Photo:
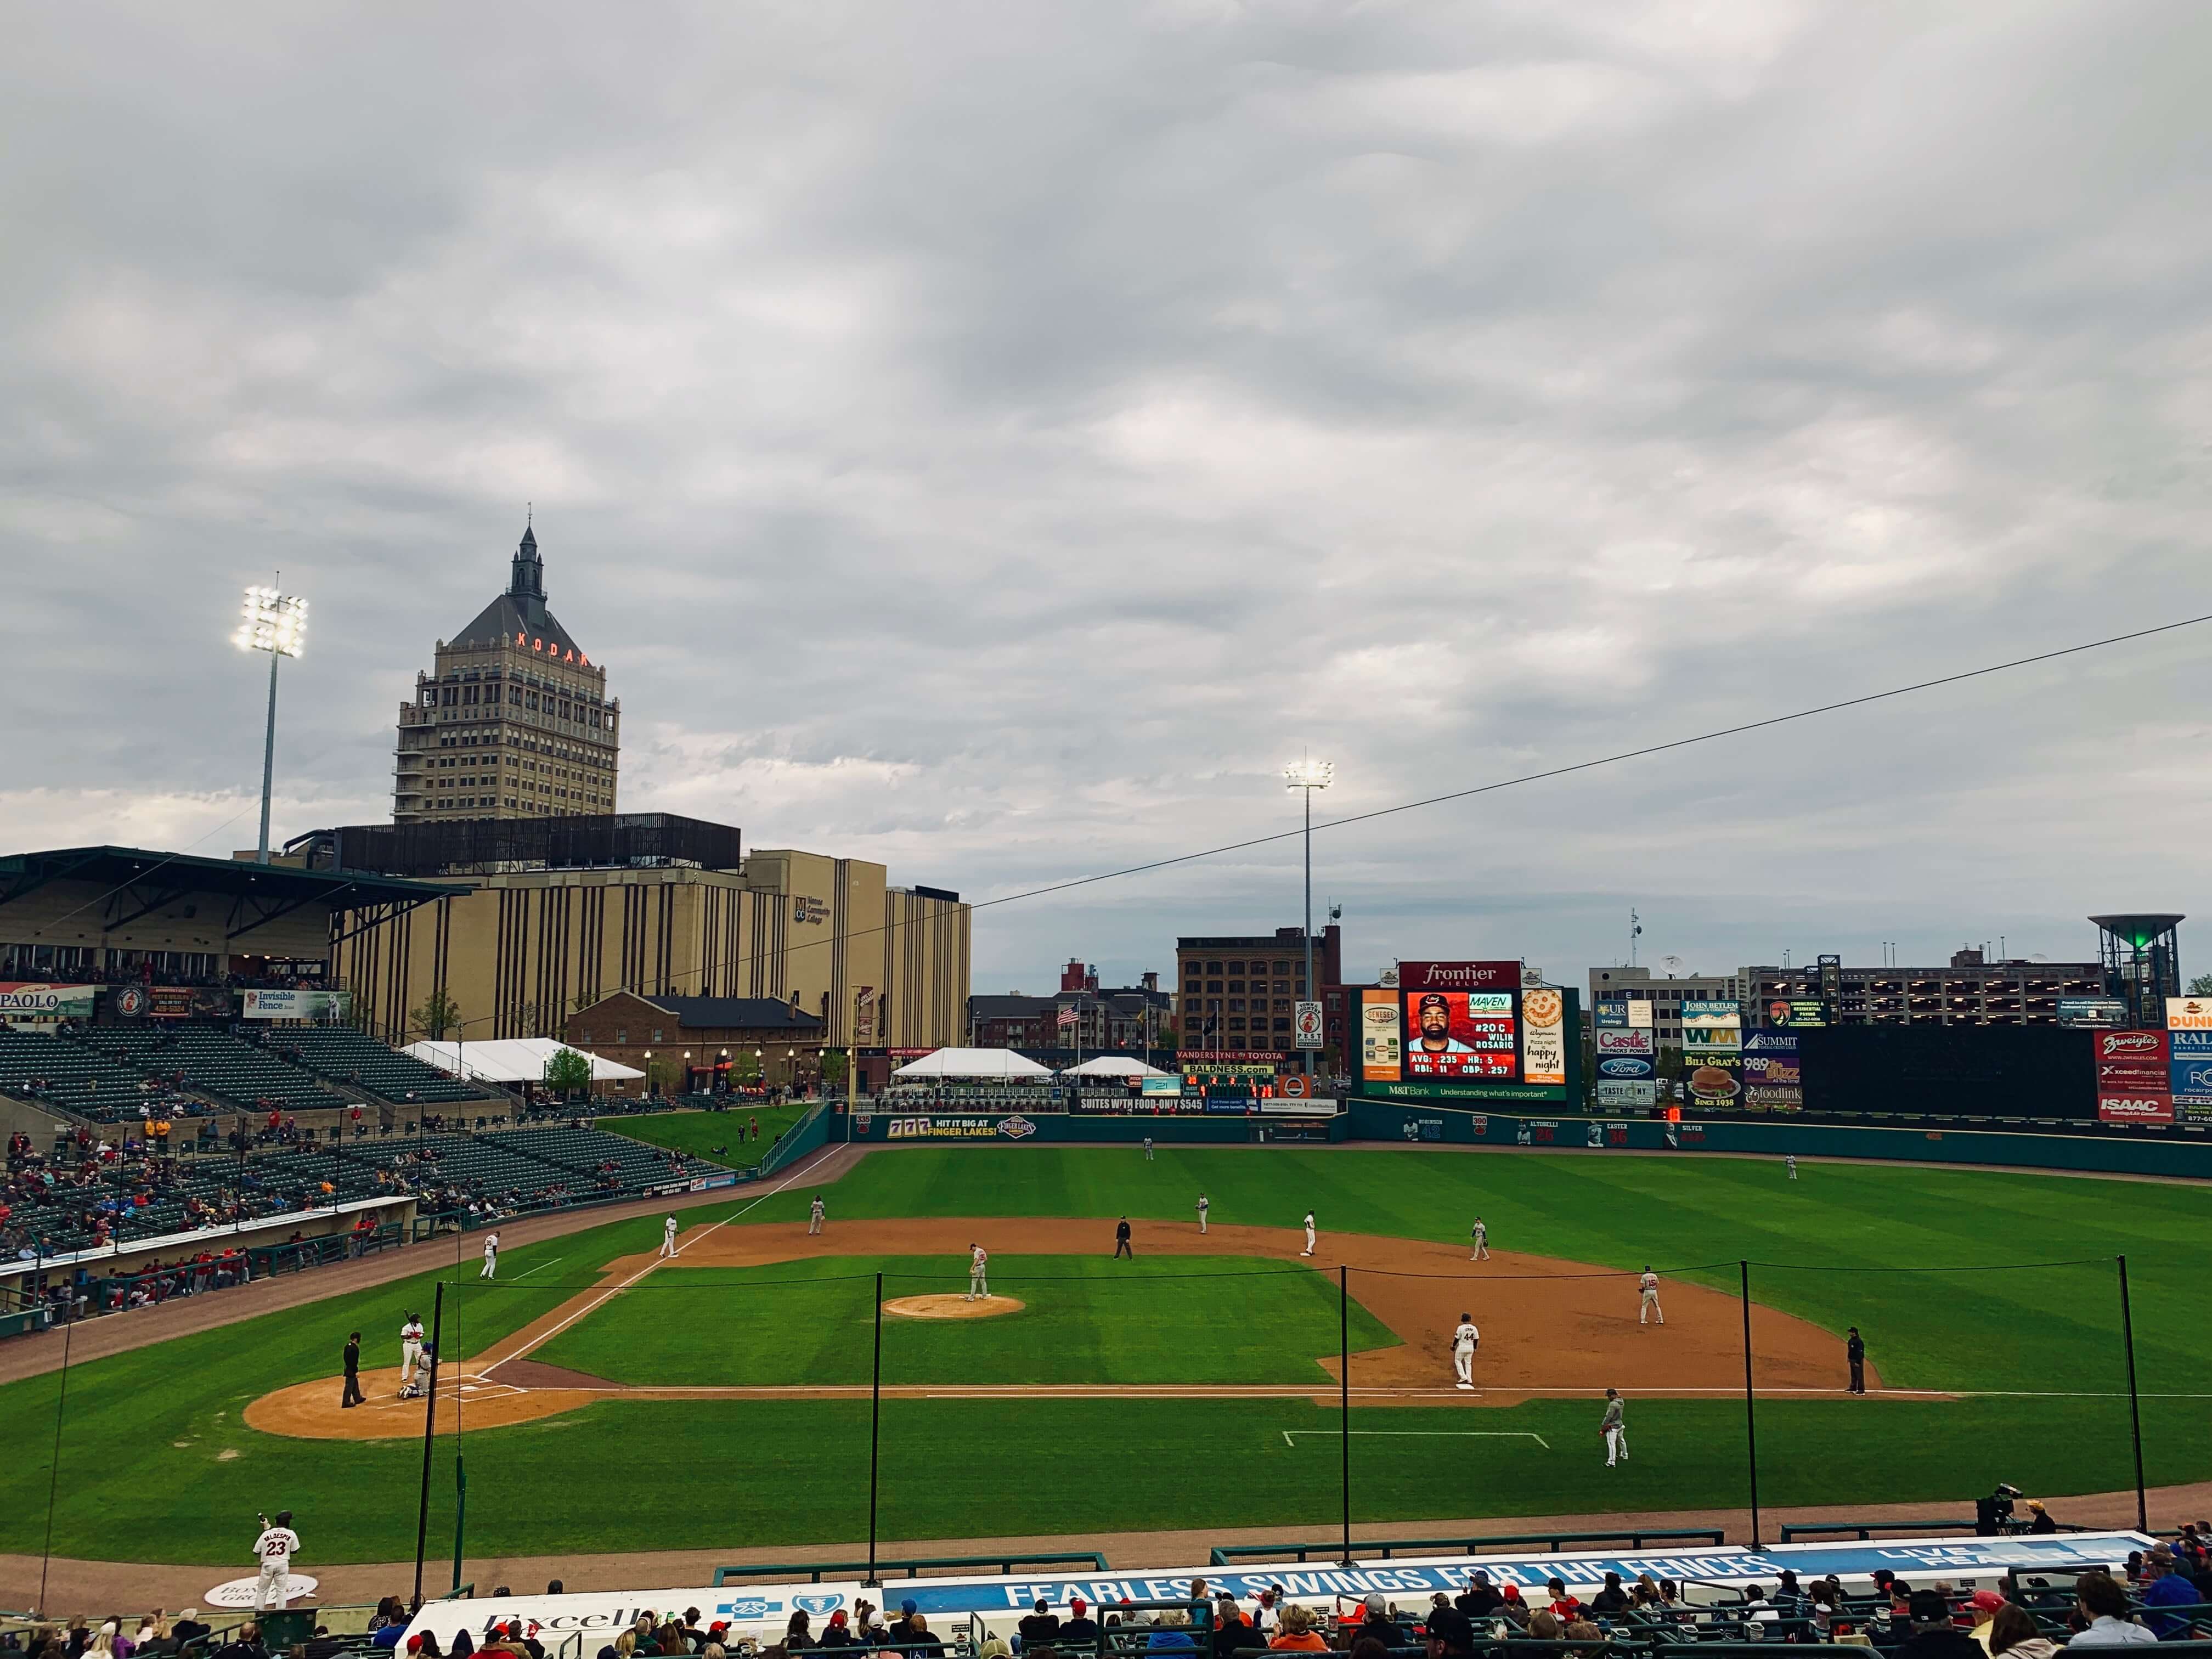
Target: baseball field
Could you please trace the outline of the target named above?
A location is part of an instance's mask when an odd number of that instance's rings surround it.
[[[289,1506],[319,1563],[411,1558],[422,1458],[423,1408],[393,1398],[399,1326],[447,1280],[430,1528],[434,1556],[452,1543],[457,1453],[465,1455],[469,1552],[506,1555],[848,1541],[866,1534],[878,1298],[957,1316],[882,1316],[880,1520],[886,1540],[1258,1526],[1295,1535],[1333,1524],[1340,1504],[1339,1348],[1351,1352],[1352,1508],[1362,1522],[1739,1507],[1747,1495],[1740,1258],[1750,1267],[1760,1493],[1768,1507],[1970,1499],[2002,1480],[2056,1499],[2130,1485],[2133,1462],[2115,1256],[2128,1255],[2147,1477],[2154,1486],[2212,1477],[2203,1257],[2212,1188],[2008,1172],[1806,1162],[1793,1182],[1777,1162],[1719,1158],[1336,1148],[1092,1148],[962,1146],[888,1149],[852,1160],[834,1180],[683,1212],[678,1255],[663,1261],[658,1213],[505,1251],[496,1284],[482,1284],[472,1239],[407,1279],[71,1367],[0,1387],[0,1551],[35,1553],[65,1557],[217,1565],[237,1559],[236,1516]],[[1607,1385],[1628,1397],[1629,1462],[1605,1468],[1596,1422]],[[337,1355],[350,1329],[363,1331],[368,1406],[340,1413]],[[1482,1327],[1474,1392],[1453,1388],[1448,1333],[1465,1310]],[[1843,1331],[1856,1324],[1868,1342],[1872,1397],[1844,1395]],[[1639,1325],[1634,1276],[1648,1262],[1662,1273],[1665,1327]],[[971,1243],[988,1250],[992,1304],[963,1304]],[[1486,1221],[1493,1259],[1468,1261],[1468,1228]],[[1115,1220],[1131,1219],[1136,1259],[1112,1259]],[[1297,1223],[1311,1208],[1321,1236],[1310,1259]],[[830,1210],[820,1237],[805,1221],[817,1189]]]

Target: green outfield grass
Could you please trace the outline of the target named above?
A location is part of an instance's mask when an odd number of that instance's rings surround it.
[[[731,1168],[748,1168],[759,1163],[773,1148],[778,1139],[811,1109],[806,1103],[760,1107],[749,1104],[724,1112],[686,1111],[660,1112],[635,1116],[610,1116],[594,1120],[594,1127],[650,1145],[717,1161]],[[749,1131],[754,1120],[760,1124],[761,1137],[755,1140]],[[726,1152],[716,1153],[713,1149],[726,1146]],[[742,1124],[745,1138],[738,1139]]]
[[[2013,1396],[1936,1401],[1760,1400],[1761,1497],[1771,1506],[1970,1498],[2002,1479],[2045,1494],[2124,1486],[2131,1474],[2112,1256],[2130,1255],[2148,1474],[2154,1483],[2212,1478],[2212,1419],[2204,1394],[2212,1346],[2201,1285],[2212,1189],[1998,1172],[1807,1164],[1793,1185],[1775,1163],[1707,1157],[1164,1148],[906,1148],[871,1157],[829,1193],[836,1218],[997,1214],[1101,1217],[1185,1220],[1201,1186],[1217,1221],[1291,1225],[1310,1204],[1327,1240],[1337,1230],[1458,1242],[1479,1211],[1498,1247],[1624,1267],[1723,1263],[1698,1276],[1732,1289],[1737,1256],[1796,1267],[1754,1267],[1754,1295],[1835,1330],[1856,1322],[1892,1384],[2017,1391]],[[411,1556],[420,1443],[290,1441],[242,1428],[244,1405],[276,1386],[334,1375],[347,1330],[364,1329],[370,1364],[396,1363],[398,1326],[448,1275],[449,1352],[475,1352],[573,1294],[605,1261],[656,1247],[657,1215],[503,1253],[501,1290],[471,1289],[476,1264],[438,1251],[417,1278],[72,1368],[55,1480],[56,1376],[0,1387],[0,1551],[39,1552],[53,1483],[56,1552],[107,1559],[243,1563],[255,1508],[293,1507],[307,1543],[302,1565]],[[1337,1513],[1335,1413],[1302,1401],[889,1401],[884,1406],[882,1536],[889,1540],[1164,1527],[1323,1528]],[[729,1493],[742,1493],[748,1542],[848,1544],[866,1530],[866,1401],[608,1401],[562,1419],[467,1436],[470,1547],[474,1553],[712,1547],[730,1537]],[[1494,1411],[1357,1410],[1353,1445],[1355,1516],[1369,1521],[1739,1504],[1746,1496],[1740,1400],[1631,1401],[1632,1465],[1603,1469],[1591,1402],[1547,1401]],[[777,1350],[673,1310],[678,1296],[623,1297],[578,1327],[580,1341],[617,1340],[588,1364],[757,1366]],[[1200,1331],[1207,1321],[1295,1329],[1289,1361],[1311,1364],[1310,1309],[1295,1301],[1212,1315],[1178,1297],[1159,1324],[1211,1364],[1236,1351]],[[684,1212],[685,1224],[800,1218],[810,1193],[805,1188]],[[438,1449],[431,1537],[451,1536],[452,1446]],[[995,1344],[1018,1327],[985,1322],[941,1334]]]
[[[884,1320],[883,1376],[887,1383],[1326,1382],[1318,1358],[1340,1347],[1338,1294],[1323,1275],[1260,1259],[1172,1257],[1118,1261],[1098,1257],[996,1255],[989,1264],[993,1291],[1024,1302],[1021,1311],[981,1321]],[[753,1268],[681,1268],[656,1273],[646,1286],[605,1303],[535,1352],[532,1358],[636,1386],[866,1385],[872,1367],[876,1273],[885,1274],[885,1297],[965,1290],[964,1264],[939,1257],[824,1258]],[[1349,1332],[1354,1351],[1398,1344],[1390,1331],[1355,1304]]]

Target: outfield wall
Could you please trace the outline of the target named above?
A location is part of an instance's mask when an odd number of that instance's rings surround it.
[[[830,1128],[830,1138],[859,1143],[935,1144],[955,1142],[1074,1142],[1134,1146],[1149,1138],[1161,1144],[1246,1144],[1257,1139],[1259,1132],[1298,1123],[1327,1125],[1328,1139],[1340,1139],[1345,1121],[1341,1114],[1326,1118],[1296,1118],[1244,1113],[1132,1115],[1085,1113],[979,1111],[967,1115],[941,1107],[906,1111],[877,1107],[855,1113]]]
[[[1873,1127],[1780,1121],[1708,1120],[1672,1124],[1644,1118],[1468,1112],[1458,1108],[1358,1099],[1348,1102],[1343,1137],[1350,1140],[1594,1149],[1888,1159],[2212,1179],[2212,1143],[1977,1130]]]

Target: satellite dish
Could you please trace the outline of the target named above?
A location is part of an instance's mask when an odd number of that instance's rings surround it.
[[[1662,958],[1662,964],[1668,970],[1669,976],[1674,976],[1682,966],[1682,959],[1678,955],[1669,954]]]

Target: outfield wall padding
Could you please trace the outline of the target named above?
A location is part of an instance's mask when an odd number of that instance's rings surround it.
[[[1248,1144],[1259,1128],[1275,1128],[1285,1122],[1326,1122],[1331,1140],[1344,1138],[1346,1117],[1340,1113],[1327,1120],[1290,1120],[1245,1114],[1121,1115],[1116,1114],[983,1111],[966,1115],[944,1109],[910,1111],[887,1110],[879,1107],[832,1121],[830,1139],[856,1142],[900,1145],[1042,1142],[1135,1145],[1149,1138],[1160,1144]]]
[[[1979,1130],[1874,1127],[1785,1121],[1696,1121],[1672,1126],[1656,1120],[1592,1115],[1483,1113],[1357,1098],[1346,1103],[1346,1138],[1353,1140],[1531,1147],[1558,1150],[1591,1150],[1590,1130],[1599,1130],[1597,1149],[1887,1159],[2212,1179],[2212,1143]]]

